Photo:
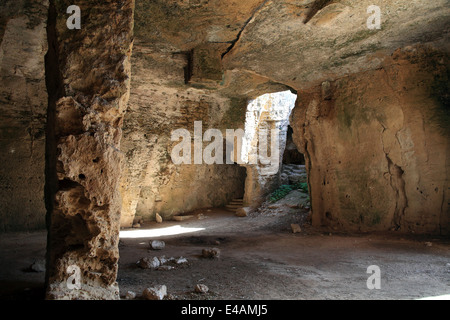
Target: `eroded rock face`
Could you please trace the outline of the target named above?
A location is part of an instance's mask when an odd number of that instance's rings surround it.
[[[448,78],[449,72],[448,55],[428,47],[418,46],[396,51],[387,64],[380,69],[343,78],[332,82],[332,99],[325,100],[321,86],[299,92],[299,100],[292,116],[292,126],[294,130],[294,140],[306,157],[313,214],[313,224],[317,226],[327,226],[345,230],[399,230],[405,232],[448,234],[450,229],[448,182],[448,155],[449,149],[448,128]]]
[[[47,260],[47,299],[120,299],[116,279],[118,257],[118,240],[121,203],[119,185],[123,155],[120,151],[121,129],[129,95],[131,47],[134,1],[122,1],[78,1],[82,14],[82,28],[78,30],[69,30],[66,25],[66,8],[72,5],[72,1],[50,1],[49,28],[48,35],[50,46],[47,62],[48,89],[50,96],[49,108],[48,155],[47,198],[49,229]],[[78,279],[80,287],[75,288],[67,283]]]
[[[318,85],[324,81],[376,68],[383,63],[384,58],[400,47],[421,43],[433,42],[436,46],[448,48],[448,31],[450,11],[447,0],[426,1],[416,0],[381,1],[363,0],[358,1],[344,0],[330,1],[308,0],[283,0],[281,1],[266,1],[258,10],[243,30],[234,46],[223,58],[224,68],[228,70],[236,69],[249,71],[269,78],[273,81],[283,83],[297,89],[303,89],[314,85]],[[367,22],[371,15],[368,9],[372,5],[377,5],[381,12],[381,29],[370,30],[367,26]]]

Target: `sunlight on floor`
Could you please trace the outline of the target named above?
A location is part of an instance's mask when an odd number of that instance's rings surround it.
[[[416,300],[450,300],[450,294],[446,294],[446,295],[437,296],[421,298]]]
[[[205,230],[205,228],[190,228],[182,227],[179,225],[163,228],[154,229],[140,230],[132,230],[120,231],[120,238],[129,238],[133,239],[140,238],[152,238],[164,236],[184,234],[185,233],[189,233],[201,231]]]

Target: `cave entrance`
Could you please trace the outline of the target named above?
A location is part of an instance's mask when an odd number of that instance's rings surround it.
[[[298,165],[304,165],[304,159],[301,155],[295,153],[296,148],[292,140],[292,127],[289,132],[289,118],[291,113],[294,108],[297,95],[288,90],[286,91],[265,94],[249,102],[247,108],[245,124],[245,132],[243,140],[241,157],[247,170],[247,176],[245,184],[244,205],[251,207],[258,207],[266,200],[267,196],[278,188],[282,183],[281,178],[281,174],[283,170],[283,159],[287,157],[287,165],[289,166],[293,160],[296,166],[303,159],[303,163]]]
[[[285,149],[283,155],[281,172],[280,176],[281,180],[281,185],[290,185],[307,184],[307,174],[305,164],[305,158],[303,154],[299,152],[293,140],[293,129],[289,124],[288,126]]]

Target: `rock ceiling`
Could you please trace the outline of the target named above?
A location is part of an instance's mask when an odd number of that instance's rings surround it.
[[[158,52],[185,53],[193,66],[188,81],[214,86],[227,95],[246,95],[245,88],[259,84],[264,91],[278,90],[287,86],[294,89],[303,89],[327,80],[332,80],[350,74],[377,68],[398,48],[420,43],[424,44],[431,43],[435,46],[448,48],[448,40],[450,21],[450,0],[425,1],[421,0],[364,0],[360,1],[342,0],[276,0],[136,0],[135,23],[135,48]],[[367,26],[367,21],[373,13],[366,11],[371,4],[381,8],[381,29],[370,30]]]

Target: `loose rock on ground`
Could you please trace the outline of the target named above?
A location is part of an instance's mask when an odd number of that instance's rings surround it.
[[[159,285],[154,287],[148,288],[146,288],[143,293],[143,298],[147,300],[163,300],[164,298],[167,294],[167,287],[164,285]]]

